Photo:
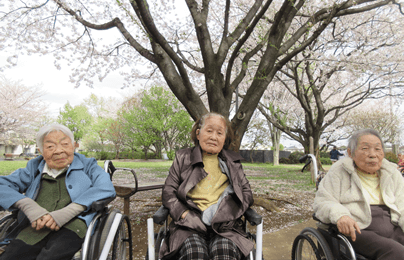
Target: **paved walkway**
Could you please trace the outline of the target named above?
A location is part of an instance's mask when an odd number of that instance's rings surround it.
[[[314,219],[309,221],[303,222],[293,226],[283,229],[279,231],[263,235],[263,256],[265,260],[281,260],[286,259],[291,260],[291,254],[292,244],[296,236],[306,227],[316,227]],[[264,222],[264,226],[266,224],[271,224]]]

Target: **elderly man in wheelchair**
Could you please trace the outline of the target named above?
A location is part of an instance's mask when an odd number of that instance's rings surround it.
[[[52,259],[63,259],[70,260],[73,256],[82,246],[87,229],[95,213],[88,213],[94,201],[115,197],[115,191],[108,174],[98,165],[95,159],[89,159],[82,155],[74,153],[74,141],[73,134],[67,127],[57,124],[41,127],[37,135],[36,142],[42,155],[27,162],[26,168],[19,169],[10,175],[0,177],[0,209],[11,210],[19,210],[18,225],[8,234],[6,239],[3,243],[2,252],[0,259],[39,259],[43,260]]]
[[[321,182],[314,201],[314,207],[315,217],[324,223],[336,224],[338,231],[346,236],[356,252],[368,259],[387,260],[404,259],[404,179],[397,169],[397,165],[384,159],[384,144],[379,134],[371,128],[355,132],[349,140],[347,151],[349,156],[335,163]]]

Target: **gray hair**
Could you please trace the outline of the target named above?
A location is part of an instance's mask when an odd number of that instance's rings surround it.
[[[352,157],[356,156],[355,155],[355,152],[357,148],[358,142],[360,138],[361,137],[365,135],[371,135],[376,136],[381,142],[383,151],[383,153],[385,149],[384,144],[380,135],[379,132],[373,129],[364,129],[356,132],[349,138],[348,145],[347,149],[350,149]]]
[[[73,146],[74,148],[74,136],[71,130],[65,126],[63,125],[54,123],[50,125],[44,126],[39,130],[36,136],[36,144],[42,153],[43,151],[43,146],[44,138],[49,134],[52,132],[57,131],[59,131],[63,133],[68,136],[71,140]]]
[[[226,118],[222,115],[218,113],[213,112],[209,112],[209,113],[203,115],[200,120],[199,125],[199,129],[202,129],[204,127],[206,119],[211,117],[216,116],[221,118],[225,124],[226,128],[226,132],[225,133],[227,134],[228,127]]]

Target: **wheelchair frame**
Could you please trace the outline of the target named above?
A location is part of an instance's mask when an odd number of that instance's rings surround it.
[[[147,219],[148,246],[146,260],[158,260],[159,252],[160,247],[163,242],[167,232],[168,228],[168,222],[169,210],[163,206],[161,206],[152,218]],[[248,233],[247,226],[247,220],[252,226],[256,226],[256,232],[255,236],[249,233],[252,240],[255,240],[256,249],[250,252],[249,259],[252,260],[262,260],[262,238],[263,224],[262,217],[257,213],[253,209],[249,208],[244,215],[246,221],[244,223],[244,228]],[[163,225],[159,230],[157,234],[154,233],[154,223],[159,225]]]

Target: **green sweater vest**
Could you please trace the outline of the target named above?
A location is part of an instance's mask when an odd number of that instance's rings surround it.
[[[49,212],[55,211],[63,208],[71,203],[71,199],[67,190],[65,182],[66,177],[66,173],[63,173],[55,179],[47,174],[43,174],[41,184],[41,188],[38,196],[36,200],[37,203],[44,208]],[[39,242],[46,237],[49,233],[58,231],[52,231],[45,227],[38,231],[31,227],[31,225],[22,230],[18,235],[17,238],[25,242],[26,244],[33,245]],[[82,220],[75,217],[70,221],[63,226],[76,233],[80,238],[84,238],[87,230],[87,226]]]

